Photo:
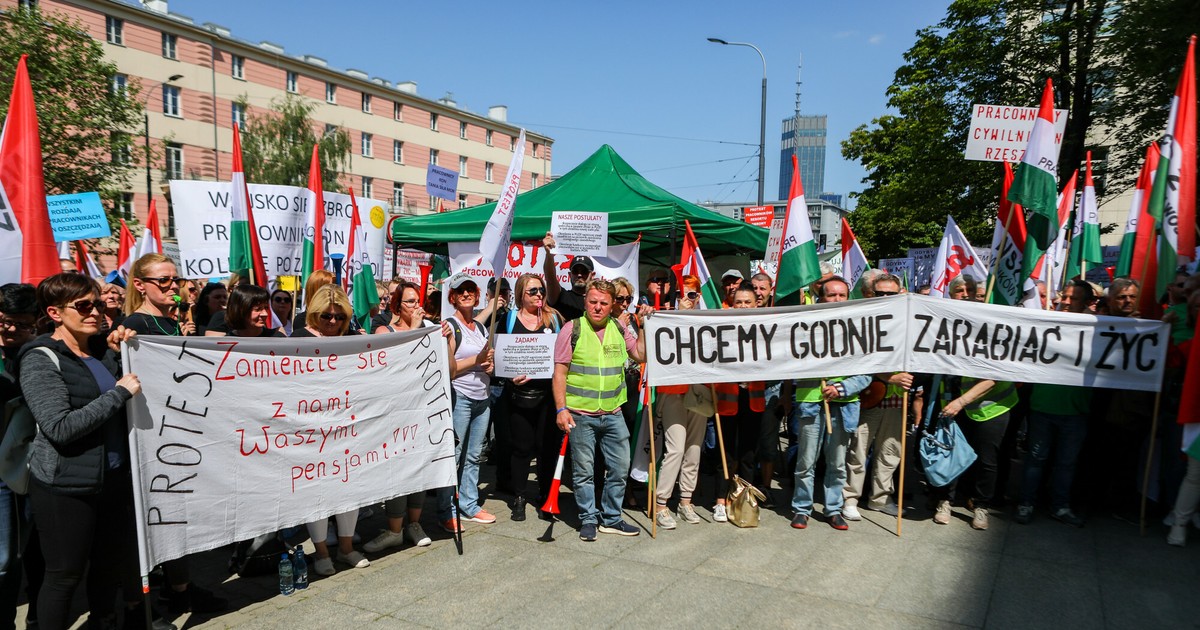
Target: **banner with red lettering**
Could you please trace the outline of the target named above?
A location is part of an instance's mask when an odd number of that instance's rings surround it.
[[[127,405],[141,571],[143,575],[164,561],[346,512],[392,497],[455,484],[454,447],[446,344],[436,327],[392,334],[309,339],[210,337],[136,337],[124,351],[125,371],[139,376],[143,391]]]

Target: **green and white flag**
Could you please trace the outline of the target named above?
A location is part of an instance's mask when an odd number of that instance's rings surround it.
[[[1085,183],[1070,248],[1070,259],[1067,267],[1066,278],[1069,279],[1086,275],[1089,264],[1094,265],[1104,263],[1100,243],[1100,231],[1098,209],[1092,173],[1091,154],[1089,150],[1087,157]]]
[[[310,206],[308,210],[302,250],[300,286],[304,286],[313,271],[324,269],[325,261],[324,233],[325,215],[322,174],[319,159],[319,145],[314,144],[312,153],[308,183]]]
[[[816,248],[796,156],[792,155],[793,175],[784,225],[784,232],[777,275],[776,300],[801,291],[804,287],[820,278],[821,274]]]
[[[363,228],[353,190],[350,190],[352,217],[348,247],[346,276],[350,281],[349,294],[355,317],[362,329],[369,330],[372,308],[379,304],[379,298],[373,274],[373,270],[367,253],[366,234]]]
[[[1008,195],[1008,200],[1023,206],[1027,211],[1027,237],[1033,241],[1043,252],[1053,240],[1057,229],[1057,196],[1056,173],[1060,147],[1055,141],[1053,90],[1052,81],[1047,78],[1040,105],[1038,116],[1034,123],[1029,142]]]

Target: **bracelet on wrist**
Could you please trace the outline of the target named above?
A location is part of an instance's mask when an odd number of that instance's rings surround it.
[[[564,411],[568,411],[568,408],[566,407],[561,407],[556,410],[556,415],[561,413]]]

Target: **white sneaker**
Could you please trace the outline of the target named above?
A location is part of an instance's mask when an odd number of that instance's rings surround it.
[[[664,508],[656,510],[656,522],[659,527],[666,530],[674,530],[677,526],[676,521],[671,514],[670,511]]]
[[[392,532],[389,530],[384,530],[374,539],[366,543],[363,547],[364,551],[371,553],[375,553],[389,548],[402,546],[404,538],[403,532]]]
[[[370,566],[370,562],[361,552],[353,551],[345,555],[344,553],[338,552],[335,558],[339,561],[354,568],[365,568]]]
[[[677,513],[680,518],[686,522],[692,524],[697,524],[702,521],[691,504],[680,503],[677,509]]]
[[[419,523],[410,523],[404,527],[405,534],[412,543],[418,547],[425,547],[431,545],[431,538],[425,532]]]
[[[728,522],[726,507],[724,504],[716,504],[713,508],[713,518],[714,522]]]
[[[1167,537],[1167,542],[1169,545],[1182,547],[1186,545],[1187,533],[1187,524],[1172,526]]]
[[[848,504],[844,504],[842,511],[842,516],[849,521],[861,521],[862,519],[861,515],[856,505]]]

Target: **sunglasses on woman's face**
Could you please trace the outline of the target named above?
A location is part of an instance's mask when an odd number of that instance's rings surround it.
[[[340,322],[345,321],[349,318],[345,314],[337,313],[321,313],[319,316],[321,320],[328,322],[333,321]]]
[[[176,276],[164,276],[162,277],[143,277],[139,279],[145,282],[152,283],[162,290],[166,290],[170,288],[174,285],[180,285],[184,282],[183,278]]]
[[[87,315],[93,312],[104,312],[107,303],[103,300],[92,300],[82,299],[66,305],[67,307],[72,308],[80,313],[80,315]]]
[[[291,303],[291,298],[286,296],[277,296],[272,298],[273,303],[284,304]]]
[[[547,290],[543,287],[535,287],[526,290],[525,293],[531,296],[545,295]]]
[[[695,300],[699,298],[700,297],[700,293],[694,291],[690,291],[686,293],[686,295],[687,299],[691,300]]]
[[[614,299],[618,303],[629,304],[632,300],[632,296],[619,296]]]
[[[875,291],[875,296],[892,296],[899,295],[899,291],[879,291]]]

